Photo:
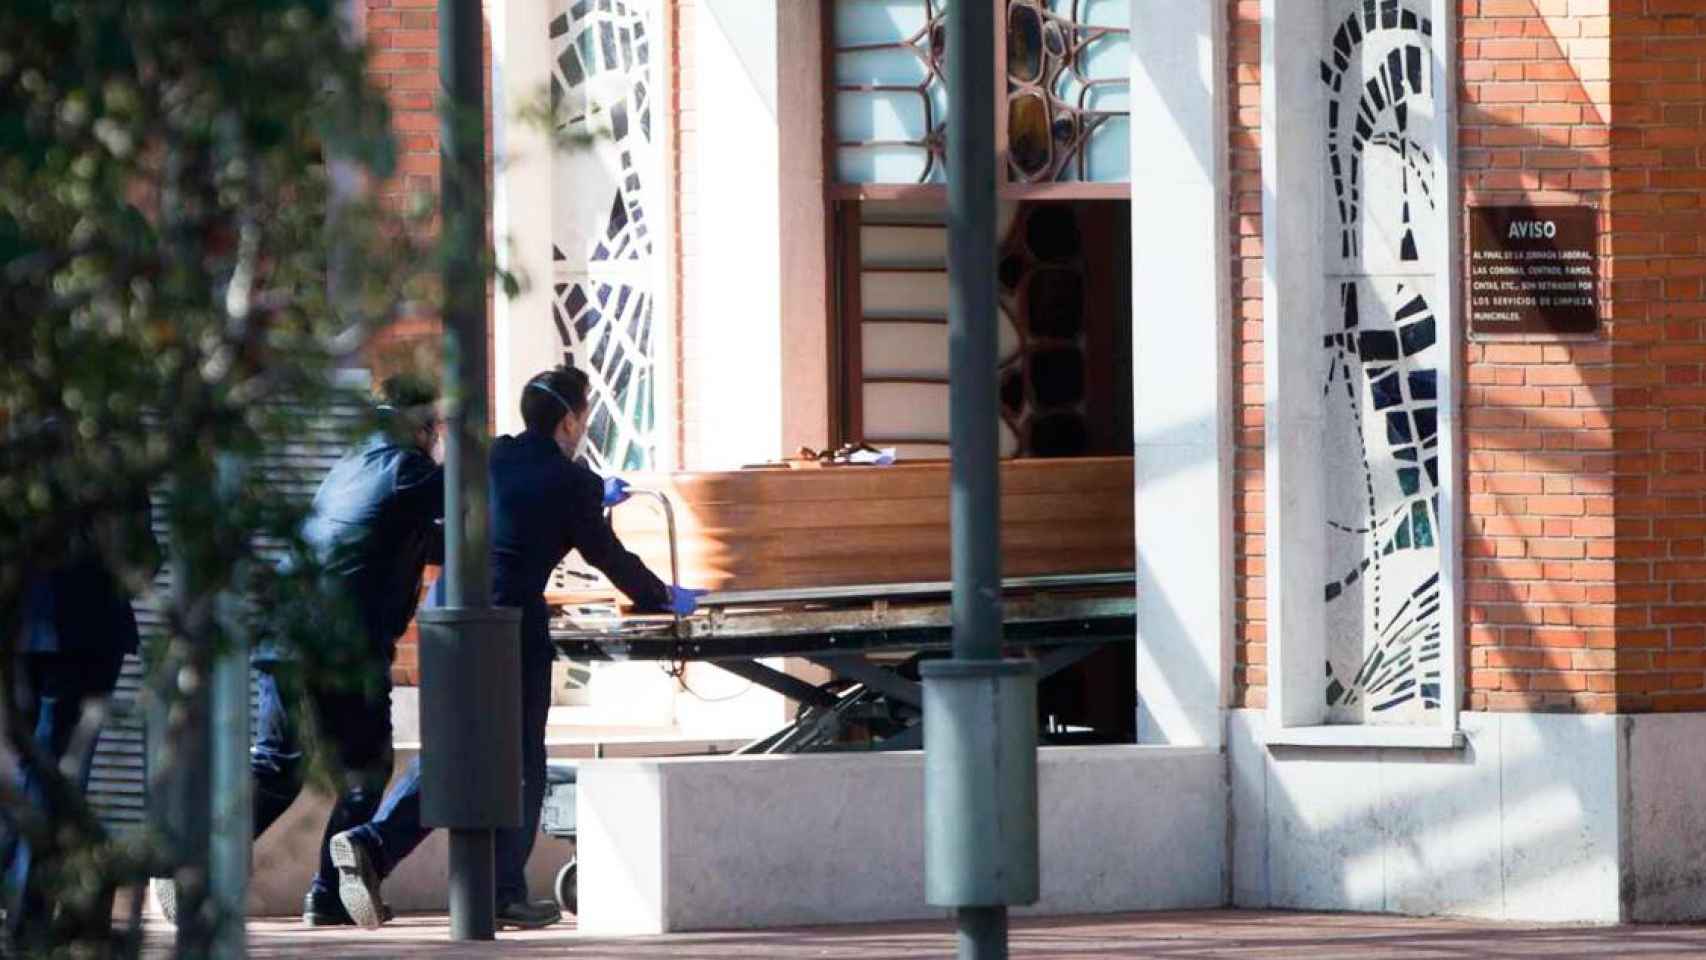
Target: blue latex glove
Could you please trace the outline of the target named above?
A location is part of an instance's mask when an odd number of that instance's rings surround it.
[[[434,582],[423,605],[428,608],[440,608],[446,606],[446,577],[441,574]]]
[[[620,477],[606,477],[603,482],[603,495],[602,506],[607,509],[616,506],[629,498],[629,484]]]
[[[691,615],[698,607],[698,598],[709,592],[708,590],[685,588],[675,585],[669,587],[670,595],[670,607],[673,613],[682,616]]]

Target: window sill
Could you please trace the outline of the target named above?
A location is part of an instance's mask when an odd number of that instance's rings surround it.
[[[1467,741],[1461,731],[1440,726],[1412,727],[1346,724],[1271,728],[1263,735],[1267,746],[1300,747],[1457,750],[1464,747]]]

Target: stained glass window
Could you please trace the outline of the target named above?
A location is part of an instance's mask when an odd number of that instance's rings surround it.
[[[556,183],[553,228],[554,300],[553,319],[563,347],[562,359],[589,373],[591,407],[586,456],[595,470],[608,471],[647,469],[655,463],[655,258],[652,214],[658,167],[652,129],[652,42],[656,34],[656,0],[557,0],[558,15],[551,21],[552,100],[567,143],[554,158]]]
[[[1010,0],[1007,7],[1006,36],[1008,174],[1011,181],[1028,183],[1064,181],[1120,182],[1129,180],[1129,3],[1124,0]]]
[[[944,179],[947,96],[945,85],[945,0],[839,0],[834,6],[834,85],[833,134],[837,147],[837,178],[843,182],[872,183],[941,183]]]
[[[970,0],[1001,3],[1008,82],[1004,111],[1008,134],[1008,181],[1017,184],[1068,181],[1123,182],[1129,181],[1129,0]],[[945,147],[950,125],[947,109],[946,0],[838,0],[833,9],[833,132],[838,180],[845,183],[938,184],[945,180]]]

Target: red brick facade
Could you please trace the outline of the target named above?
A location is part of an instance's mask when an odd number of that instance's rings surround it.
[[[1706,709],[1706,386],[1702,385],[1706,221],[1699,210],[1706,191],[1706,5],[1696,0],[1460,0],[1459,159],[1464,203],[1592,204],[1600,210],[1603,326],[1592,339],[1470,341],[1460,371],[1464,478],[1464,608],[1467,631],[1466,708],[1482,710],[1648,711]],[[1237,704],[1264,706],[1267,681],[1263,491],[1260,2],[1230,0],[1232,203],[1237,403]]]
[[[670,188],[676,201],[671,250],[671,278],[674,294],[673,327],[676,357],[683,356],[691,337],[685,306],[689,285],[697,275],[696,264],[688,251],[694,250],[698,229],[698,191],[695,179],[683,172],[692,170],[698,147],[698,108],[694,79],[698,0],[668,0],[665,10],[673,30],[664,34],[673,38],[669,48],[670,88],[674,138],[673,154],[667,158]],[[682,365],[678,363],[674,372],[676,383],[673,421],[676,430],[671,438],[676,463],[689,462],[690,413]]]

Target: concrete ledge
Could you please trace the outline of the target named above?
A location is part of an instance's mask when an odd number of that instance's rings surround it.
[[[637,935],[663,932],[925,918],[946,913],[925,905],[922,823],[923,757],[915,753],[585,761],[579,771],[581,931],[596,935]],[[1227,796],[1223,755],[1213,749],[1133,746],[1045,749],[1039,756],[1042,901],[1028,912],[1079,913],[1220,906],[1226,899]]]
[[[1373,747],[1393,749],[1460,749],[1466,745],[1466,739],[1460,730],[1434,726],[1321,725],[1271,728],[1264,733],[1264,742],[1270,746],[1315,747]]]

